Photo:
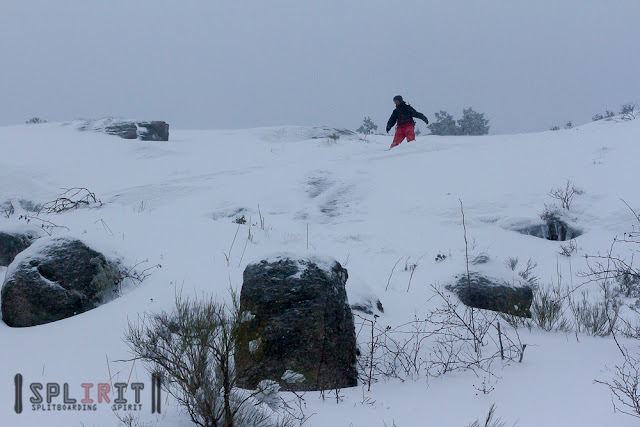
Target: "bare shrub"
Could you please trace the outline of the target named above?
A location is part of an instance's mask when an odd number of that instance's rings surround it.
[[[629,103],[628,104],[624,104],[621,106],[619,114],[621,119],[626,121],[635,120],[638,108],[639,107],[635,104]]]
[[[618,289],[620,293],[626,297],[640,297],[640,276],[637,271],[632,270],[634,269],[629,268],[621,270],[615,279],[618,285],[617,289]]]
[[[146,266],[150,260],[146,259],[146,260],[141,261],[129,268],[124,268],[119,260],[116,266],[118,269],[118,277],[113,290],[120,295],[122,291],[122,284],[128,280],[136,284],[140,284],[148,278],[153,270],[162,268],[162,264],[157,264],[149,266]]]
[[[41,229],[51,237],[53,230],[58,229],[64,229],[68,231],[69,229],[68,227],[59,225],[48,220],[40,217],[36,214],[24,214],[19,216],[18,220],[24,220],[28,224],[34,222]]]
[[[486,378],[485,387],[478,386],[488,392],[491,388],[490,382],[495,376],[492,372],[492,365],[497,361],[523,361],[526,344],[521,343],[517,329],[501,328],[499,313],[465,306],[457,299],[440,287],[431,285],[435,307],[420,318],[414,315],[414,319],[396,326],[382,324],[377,316],[369,317],[355,316],[358,341],[362,346],[358,356],[358,370],[361,381],[370,389],[373,383],[390,378],[404,379],[414,379],[422,375],[435,377],[452,372],[469,370]],[[469,279],[469,251],[463,207],[461,202],[467,271]],[[419,263],[412,263],[407,259],[405,263],[405,271],[414,271]],[[529,262],[529,275],[535,265]],[[393,267],[398,265],[400,258]]]
[[[10,201],[6,201],[0,205],[0,215],[4,216],[5,218],[9,218],[15,213],[15,209],[13,203]]]
[[[505,330],[500,326],[498,313],[482,310],[476,310],[471,318],[471,309],[454,300],[441,288],[432,285],[433,297],[438,303],[436,308],[430,311],[422,318],[415,317],[411,320],[397,326],[385,325],[380,322],[378,316],[366,317],[355,315],[357,334],[361,349],[358,359],[358,369],[361,382],[370,390],[372,384],[391,378],[403,380],[410,379],[414,380],[424,375],[435,377],[453,372],[470,370],[486,377],[495,377],[492,371],[493,363],[500,360],[521,362],[527,345],[521,343],[517,331]]]
[[[568,180],[563,187],[558,187],[554,188],[549,191],[549,196],[559,201],[560,201],[562,208],[568,211],[570,210],[573,199],[576,195],[580,195],[584,192],[578,188],[576,188],[572,181]]]
[[[490,261],[490,257],[487,253],[483,252],[473,257],[470,262],[474,265],[485,264],[489,262]]]
[[[101,206],[102,202],[98,199],[94,193],[83,187],[73,187],[75,188],[63,189],[65,191],[56,199],[42,205],[40,212],[48,214],[55,213],[59,213],[70,210],[93,205]]]
[[[500,418],[495,419],[496,405],[492,404],[484,420],[479,420],[481,419],[475,421],[471,424],[469,424],[469,427],[503,427],[507,425]]]
[[[145,423],[140,421],[140,416],[134,416],[134,414],[130,412],[123,414],[115,410],[112,411],[114,415],[123,426],[128,427],[153,427],[153,423]]]
[[[149,371],[161,375],[164,379],[163,383],[168,393],[186,410],[194,424],[205,427],[260,426],[274,425],[273,412],[282,403],[278,394],[279,385],[273,381],[262,381],[256,390],[242,390],[237,387],[234,360],[235,341],[241,324],[250,315],[240,311],[236,295],[232,292],[232,304],[219,303],[210,297],[202,300],[190,300],[177,295],[175,308],[171,313],[150,314],[136,323],[130,323],[124,337],[134,356],[133,360],[141,360]]]
[[[427,362],[425,358],[426,340],[434,334],[426,320],[416,318],[403,324],[396,326],[383,325],[377,322],[377,315],[370,319],[355,314],[359,340],[366,336],[365,351],[361,353],[358,359],[359,374],[362,382],[370,389],[372,384],[382,379],[393,378],[404,380],[419,378]]]
[[[47,120],[42,119],[38,117],[34,117],[24,122],[27,124],[38,124],[47,123]]]
[[[560,245],[560,250],[558,253],[563,256],[567,257],[571,257],[573,254],[577,252],[577,245],[575,239],[571,239],[568,244],[564,245]]]
[[[612,378],[604,380],[595,380],[594,382],[608,387],[613,397],[612,401],[614,409],[622,413],[638,418],[640,418],[640,358],[631,354],[628,350],[620,345],[614,334],[615,341],[624,359],[623,363],[615,365],[612,369],[607,370],[612,373]]]
[[[519,263],[519,258],[517,257],[509,257],[505,260],[505,264],[510,270],[515,271]]]
[[[612,378],[603,380],[595,380],[596,383],[607,386],[612,394],[613,409],[640,419],[640,358],[621,345],[617,338],[618,331],[631,338],[640,339],[640,328],[637,322],[639,311],[637,307],[629,307],[636,316],[636,321],[635,325],[619,316],[620,303],[615,292],[611,290],[610,281],[615,279],[619,285],[621,281],[628,280],[640,276],[640,270],[634,266],[634,255],[639,252],[640,238],[638,226],[640,226],[640,217],[627,203],[627,206],[633,214],[637,223],[630,232],[625,233],[621,238],[616,237],[609,248],[605,253],[586,257],[589,264],[589,272],[582,274],[591,282],[596,282],[600,283],[604,301],[598,309],[598,316],[593,315],[589,317],[598,319],[607,318],[594,323],[594,329],[611,335],[623,357],[623,363],[607,369],[612,373]],[[619,320],[622,325],[622,329],[615,326]],[[626,257],[620,253],[631,255]],[[622,246],[621,250],[617,249]]]
[[[621,302],[608,283],[601,284],[602,300],[596,302],[589,300],[588,293],[583,291],[579,297],[569,296],[569,305],[575,320],[575,326],[576,332],[603,337],[612,334],[616,327],[620,312]]]
[[[558,330],[566,332],[571,329],[568,321],[564,318],[564,314],[566,307],[566,299],[562,294],[561,285],[552,285],[541,289],[539,288],[535,290],[531,309],[533,322],[539,327],[546,331]]]

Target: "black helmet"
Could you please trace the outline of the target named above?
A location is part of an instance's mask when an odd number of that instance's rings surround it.
[[[397,101],[403,102],[403,99],[401,95],[396,95],[393,99],[394,102]]]

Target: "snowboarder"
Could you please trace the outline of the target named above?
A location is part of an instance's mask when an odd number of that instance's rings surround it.
[[[392,144],[389,149],[391,149],[400,144],[406,138],[408,142],[415,140],[415,124],[414,117],[421,119],[428,125],[428,118],[423,114],[418,112],[403,100],[402,96],[398,95],[393,98],[393,100],[396,106],[387,124],[386,131],[389,132],[393,126],[397,123],[396,132]]]

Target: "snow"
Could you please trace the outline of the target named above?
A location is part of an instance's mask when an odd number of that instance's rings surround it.
[[[130,288],[122,297],[72,318],[36,327],[13,329],[0,322],[0,392],[2,425],[23,426],[118,425],[107,404],[91,412],[32,411],[27,399],[22,415],[12,412],[14,374],[22,373],[25,383],[69,382],[72,396],[82,398],[80,384],[132,380],[146,383],[140,420],[162,426],[191,425],[172,400],[163,401],[163,414],[150,414],[150,378],[142,365],[122,362],[131,356],[122,338],[126,325],[147,313],[171,309],[177,292],[193,297],[208,294],[227,299],[229,285],[239,290],[247,263],[289,253],[300,259],[338,260],[350,272],[346,288],[352,303],[368,295],[379,297],[385,308],[377,322],[397,326],[433,308],[431,284],[445,285],[466,268],[460,200],[463,204],[471,254],[487,253],[491,260],[477,269],[492,277],[512,278],[503,263],[508,256],[536,262],[542,286],[557,282],[559,270],[563,281],[581,282],[578,272],[586,270],[585,254],[595,254],[608,248],[614,236],[630,230],[635,218],[620,199],[640,209],[635,172],[640,154],[640,120],[629,122],[598,122],[558,132],[476,137],[421,137],[387,152],[390,136],[370,136],[366,142],[344,136],[334,142],[317,129],[297,126],[223,131],[173,130],[169,142],[130,141],[103,134],[78,131],[75,126],[56,123],[0,128],[0,201],[25,199],[40,204],[54,199],[65,188],[81,186],[92,190],[104,204],[100,209],[80,209],[47,216],[50,221],[68,228],[51,230],[55,237],[75,237],[111,258],[141,269],[160,264],[141,285]],[[608,390],[592,382],[607,377],[606,367],[621,361],[619,353],[611,338],[600,338],[542,331],[521,329],[521,339],[528,344],[523,362],[496,368],[495,390],[485,396],[473,387],[483,380],[470,373],[453,373],[437,378],[373,383],[370,393],[360,387],[340,391],[344,401],[322,400],[319,393],[306,393],[307,413],[315,413],[305,425],[418,425],[461,426],[485,415],[491,403],[498,403],[498,416],[521,427],[547,425],[632,426],[636,420],[613,411]],[[538,215],[550,201],[548,190],[564,184],[569,178],[585,192],[575,198],[571,213],[585,234],[576,239],[578,253],[569,259],[558,255],[560,244],[513,231],[518,226],[539,223]],[[18,215],[0,219],[0,230],[14,230],[25,225]],[[410,275],[404,264],[419,261],[407,292]],[[238,228],[232,221],[239,212],[248,220]],[[439,252],[448,256],[444,261],[434,261]]]
[[[283,260],[290,260],[296,264],[297,272],[291,277],[295,279],[299,279],[311,264],[315,264],[321,271],[327,274],[331,273],[337,261],[328,255],[324,255],[316,254],[304,256],[297,255],[293,253],[285,253],[287,252],[269,255],[248,265],[257,264],[264,260],[265,261],[270,264],[278,263]]]

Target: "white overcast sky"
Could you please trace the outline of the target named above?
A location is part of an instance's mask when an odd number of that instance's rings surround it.
[[[367,114],[382,128],[391,112],[393,95],[399,94],[431,119],[440,108],[460,116],[463,107],[471,106],[491,119],[492,134],[543,130],[571,119],[575,124],[589,121],[592,115],[627,102],[640,102],[640,0],[506,0],[502,1],[300,0],[211,0],[207,1],[117,0],[0,0],[0,125],[22,123],[33,115],[55,121],[110,116],[168,121],[174,128],[224,129],[293,124],[356,128]]]

